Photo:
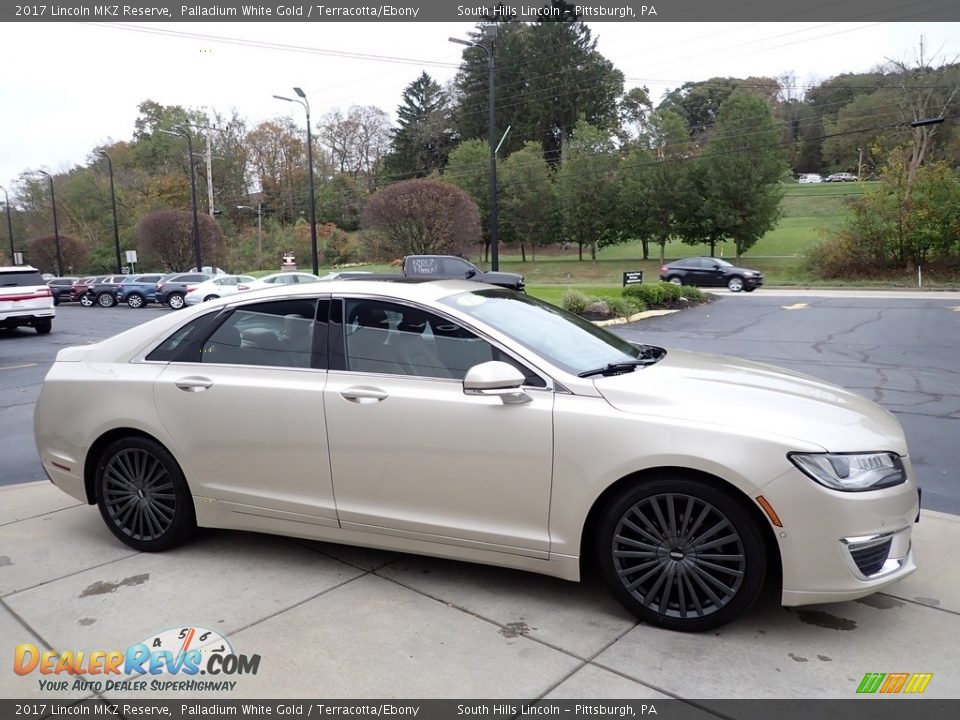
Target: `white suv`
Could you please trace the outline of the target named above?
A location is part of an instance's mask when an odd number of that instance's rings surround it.
[[[48,334],[52,328],[52,321],[55,315],[53,294],[42,278],[39,270],[30,266],[18,266],[8,267],[0,266],[0,329],[11,329],[21,326],[31,326],[40,334]]]

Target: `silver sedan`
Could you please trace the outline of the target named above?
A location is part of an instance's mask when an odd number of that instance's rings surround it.
[[[461,280],[419,284],[337,280],[244,293],[164,316],[100,343],[61,350],[43,385],[35,413],[36,440],[43,466],[54,484],[76,498],[96,506],[118,540],[142,551],[164,550],[187,540],[198,525],[296,536],[512,567],[578,581],[584,561],[596,563],[615,597],[647,623],[698,632],[727,623],[754,603],[766,578],[778,581],[783,605],[835,602],[868,595],[914,572],[910,530],[918,513],[918,494],[902,429],[892,415],[867,399],[819,380],[766,365],[630,343],[558,308],[501,288]]]

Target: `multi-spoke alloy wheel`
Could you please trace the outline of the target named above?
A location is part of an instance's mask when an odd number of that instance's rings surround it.
[[[766,564],[763,543],[755,523],[739,504],[725,493],[698,482],[678,479],[657,481],[631,488],[612,503],[601,527],[599,552],[605,577],[622,603],[646,621],[673,629],[699,631],[725,624],[752,604],[761,588]]]
[[[194,509],[181,472],[175,461],[163,447],[151,440],[138,436],[117,441],[106,448],[98,465],[96,478],[98,503],[102,516],[113,533],[127,544],[140,550],[161,550],[169,548],[185,539],[195,527]]]

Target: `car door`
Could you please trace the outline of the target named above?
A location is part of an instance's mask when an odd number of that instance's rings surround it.
[[[164,369],[155,385],[155,400],[160,419],[199,486],[196,494],[220,500],[225,506],[237,512],[329,526],[338,526],[330,473],[323,402],[327,372],[321,367],[326,330],[315,322],[316,299],[295,298],[252,303],[236,307],[205,340],[193,342]],[[328,301],[320,300],[326,318]]]
[[[553,393],[547,382],[498,348],[454,321],[416,306],[363,297],[346,297],[331,304],[330,339],[330,368],[324,399],[334,488],[342,527],[440,543],[546,558],[549,552],[548,522],[552,466],[552,423]],[[496,397],[463,394],[462,378],[470,366],[496,359],[511,362],[528,376],[530,403],[511,405]]]

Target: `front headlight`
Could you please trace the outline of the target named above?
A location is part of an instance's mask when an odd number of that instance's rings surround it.
[[[888,452],[876,453],[792,453],[787,456],[800,470],[817,482],[832,489],[844,491],[866,491],[889,487],[904,483],[907,479],[903,464],[897,454]]]

